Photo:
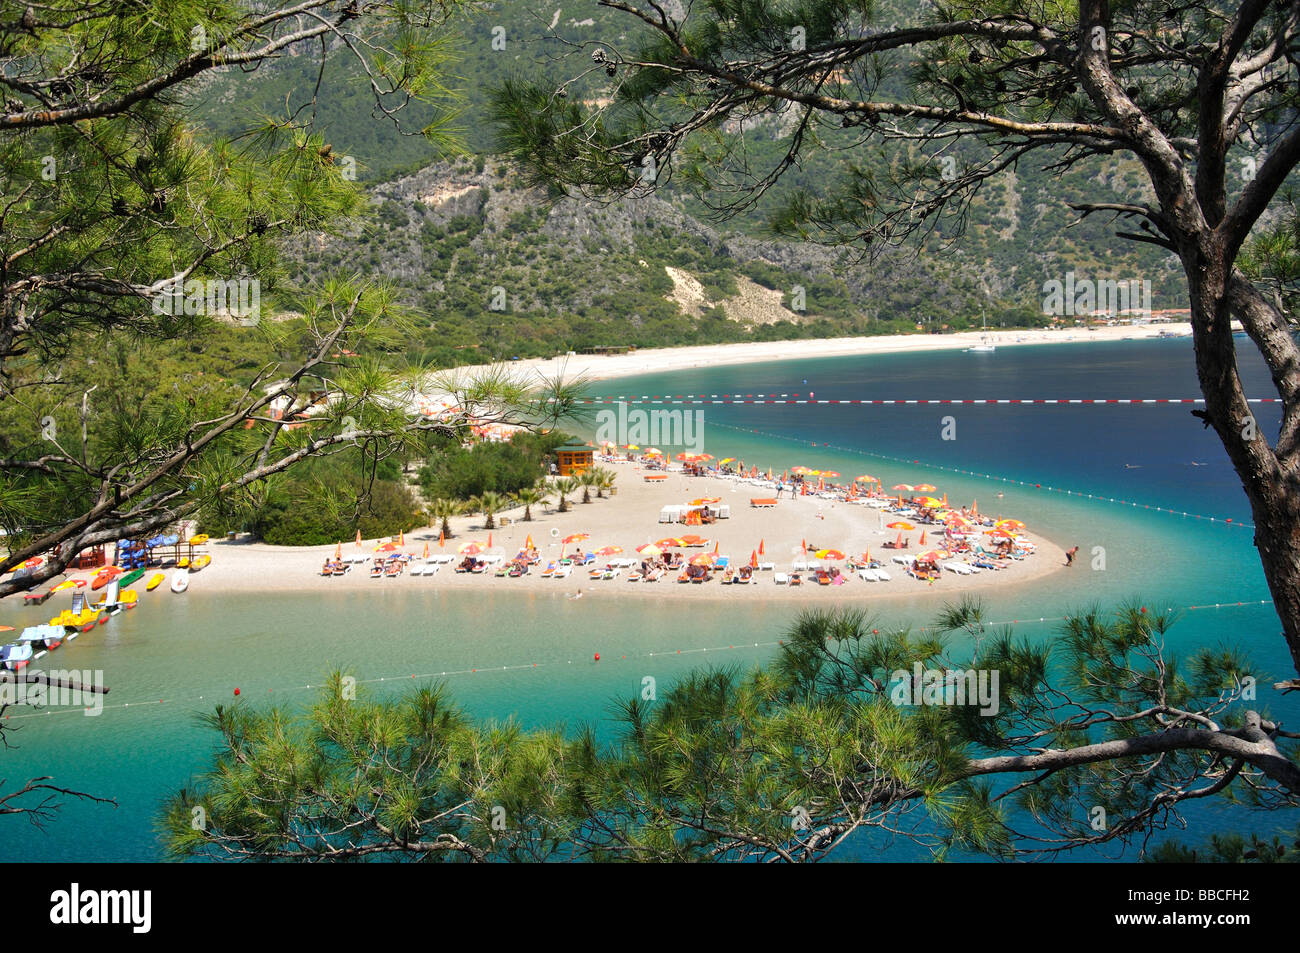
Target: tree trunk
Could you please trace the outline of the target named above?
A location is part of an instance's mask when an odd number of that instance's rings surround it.
[[[1192,255],[1183,254],[1184,271],[1188,274],[1197,375],[1205,400],[1205,423],[1214,427],[1232,463],[1250,503],[1255,529],[1254,540],[1296,672],[1300,674],[1300,481],[1296,460],[1280,460],[1255,420],[1239,378],[1226,291],[1229,280],[1226,249],[1216,239],[1209,239]]]

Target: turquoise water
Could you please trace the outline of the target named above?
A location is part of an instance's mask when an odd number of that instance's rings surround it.
[[[243,704],[301,705],[331,668],[345,667],[378,693],[408,687],[412,677],[445,679],[460,703],[484,720],[516,717],[526,725],[594,723],[607,728],[611,699],[637,694],[646,674],[665,684],[694,665],[753,665],[767,658],[797,606],[665,601],[647,613],[645,602],[570,601],[551,594],[448,592],[428,589],[357,594],[326,593],[265,599],[160,593],[50,657],[59,666],[103,670],[112,693],[98,718],[62,710],[11,717],[15,749],[0,754],[7,781],[48,773],[62,785],[116,798],[118,807],[68,802],[44,832],[22,827],[21,836],[0,839],[0,860],[148,860],[157,858],[153,821],[158,804],[208,764],[214,740],[196,719],[239,689]],[[880,476],[886,484],[931,482],[955,502],[978,500],[982,511],[1013,514],[1064,546],[1080,545],[1078,565],[1043,582],[987,594],[989,613],[1037,638],[1052,638],[1054,623],[1032,621],[1094,602],[1108,605],[1139,595],[1155,608],[1231,603],[1231,608],[1187,610],[1172,634],[1172,652],[1233,640],[1253,654],[1264,686],[1290,669],[1271,606],[1254,604],[1269,597],[1252,543],[1244,496],[1215,439],[1182,407],[949,407],[705,406],[705,450],[778,470],[797,464]],[[814,393],[817,398],[1182,397],[1196,394],[1189,341],[1178,340],[1002,349],[992,355],[941,353],[845,358],[715,368],[600,384],[597,394]],[[940,469],[948,466],[1225,519],[1213,523]],[[934,615],[934,604],[892,602],[879,608],[883,619],[924,624]],[[0,619],[13,626],[44,619],[48,611],[0,603]],[[1253,395],[1270,395],[1264,368],[1242,362]],[[1279,700],[1265,687],[1260,703],[1294,720],[1300,702]],[[1221,808],[1200,804],[1189,814],[1198,827],[1212,825]],[[954,416],[957,440],[941,440],[941,416]],[[1096,546],[1105,549],[1105,570],[1090,568]],[[1276,429],[1276,412],[1260,410],[1261,427]],[[1263,830],[1283,822],[1277,816],[1257,822]]]

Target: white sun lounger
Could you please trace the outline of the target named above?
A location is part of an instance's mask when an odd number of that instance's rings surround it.
[[[788,584],[789,579],[788,574],[777,572],[774,575],[774,583],[778,585],[783,585]]]
[[[763,562],[759,561],[757,569],[764,571],[775,571],[775,562]]]
[[[872,582],[878,581],[878,577],[875,570],[868,568],[863,568],[858,570],[858,576],[865,581]]]
[[[890,581],[892,578],[886,570],[882,568],[877,568],[873,570],[876,575],[878,581]]]
[[[905,567],[910,567],[913,561],[913,557],[899,555],[895,555],[891,559],[892,562]]]
[[[948,562],[943,564],[943,568],[961,575],[970,575],[974,574],[974,570],[970,567],[962,563],[956,562]]]
[[[564,578],[570,575],[572,568],[571,566],[561,566],[556,568],[552,575],[552,578]]]
[[[803,572],[808,570],[809,566],[808,562],[805,560],[797,560],[792,563],[791,570],[797,572]]]

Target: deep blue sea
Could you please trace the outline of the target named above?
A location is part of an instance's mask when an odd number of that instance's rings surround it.
[[[153,823],[160,801],[208,765],[214,741],[197,716],[240,688],[244,704],[303,705],[328,669],[349,667],[375,692],[407,687],[413,675],[442,677],[469,712],[483,719],[518,718],[524,725],[609,726],[611,699],[634,695],[646,673],[668,682],[692,667],[713,664],[751,666],[771,657],[772,647],[797,607],[663,602],[647,617],[642,601],[602,608],[596,620],[583,604],[548,595],[455,593],[430,589],[357,596],[335,593],[264,598],[215,597],[198,591],[142,607],[68,646],[60,665],[104,670],[112,687],[110,708],[94,719],[64,712],[12,717],[14,749],[0,753],[6,787],[33,774],[53,774],[59,784],[116,798],[118,807],[68,802],[42,832],[13,819],[0,843],[0,860],[150,860],[158,858]],[[1268,687],[1275,678],[1293,675],[1251,539],[1249,506],[1216,438],[1183,406],[942,406],[719,405],[704,405],[704,450],[779,471],[795,465],[880,476],[884,484],[932,482],[955,503],[978,501],[981,511],[1013,513],[1060,544],[1080,546],[1079,565],[1044,584],[986,596],[990,617],[1038,639],[1051,640],[1062,612],[1095,603],[1110,607],[1130,598],[1181,612],[1168,647],[1173,654],[1230,642],[1248,651],[1257,667],[1261,706],[1295,723],[1300,699],[1282,700]],[[994,353],[932,352],[715,367],[597,384],[595,395],[812,394],[815,399],[1169,398],[1197,396],[1190,339],[1002,347]],[[1223,825],[1224,807],[1200,803],[1187,811],[1193,828],[1179,835],[1196,842]],[[925,859],[906,845],[859,844],[844,851],[843,859]],[[893,602],[880,612],[888,621],[929,623],[934,606]],[[1266,370],[1250,353],[1240,366],[1252,396],[1273,397]],[[1295,825],[1295,818],[1232,813],[1232,824],[1267,831]],[[43,613],[0,602],[0,623],[29,624]],[[1264,432],[1276,432],[1278,413],[1266,404],[1256,414]]]

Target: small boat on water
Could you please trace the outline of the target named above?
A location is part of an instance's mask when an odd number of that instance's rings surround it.
[[[129,572],[119,580],[119,587],[124,589],[136,582],[143,577],[145,569],[136,569]]]
[[[189,574],[187,569],[181,568],[176,570],[173,574],[170,585],[171,590],[175,593],[181,593],[185,592],[188,586],[188,581]]]
[[[99,571],[94,578],[91,584],[91,589],[98,591],[123,574],[124,570],[119,567],[114,566]]]
[[[62,625],[51,624],[29,626],[20,633],[17,641],[28,644],[33,652],[32,659],[38,659],[48,652],[58,648],[67,637],[67,633]]]
[[[27,666],[34,654],[33,648],[30,643],[14,643],[0,646],[0,668],[10,671],[18,671]]]
[[[158,587],[166,578],[166,574],[162,572],[157,572],[151,575],[146,585],[146,591],[152,591]]]

